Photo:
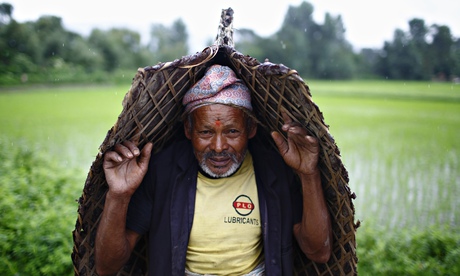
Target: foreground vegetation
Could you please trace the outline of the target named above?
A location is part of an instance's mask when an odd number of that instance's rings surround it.
[[[460,201],[456,196],[460,193],[459,181],[460,131],[460,86],[442,83],[376,82],[326,82],[313,80],[308,82],[312,90],[314,101],[319,105],[342,152],[344,162],[350,174],[350,188],[359,196],[355,202],[357,219],[363,221],[357,236],[360,275],[458,275],[460,254]],[[2,194],[0,201],[0,275],[71,275],[73,271],[70,258],[72,247],[71,235],[77,215],[77,199],[81,194],[86,174],[101,142],[121,111],[121,101],[130,85],[108,87],[45,87],[26,90],[10,90],[0,94],[0,190]]]
[[[430,228],[422,230],[418,229],[403,229],[391,232],[378,231],[369,228],[365,229],[359,229],[357,237],[357,252],[359,260],[358,265],[358,274],[363,275],[383,276],[392,275],[406,275],[410,276],[431,275],[460,275],[460,239],[460,234],[452,229],[448,229]]]
[[[71,260],[69,256],[72,245],[71,234],[75,220],[76,201],[79,188],[78,189],[77,170],[64,167],[42,152],[38,153],[27,149],[22,146],[16,147],[9,146],[3,138],[0,142],[0,189],[2,196],[0,202],[0,275],[71,275],[72,269]]]

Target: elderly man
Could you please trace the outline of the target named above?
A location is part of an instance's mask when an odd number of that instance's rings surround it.
[[[187,92],[183,100],[187,117],[184,121],[184,132],[187,139],[174,143],[151,157],[152,144],[148,143],[141,150],[130,140],[115,146],[114,150],[105,154],[103,167],[109,188],[96,239],[96,267],[99,275],[116,273],[127,261],[140,237],[148,232],[149,240],[149,275],[292,275],[292,248],[293,236],[307,257],[316,262],[327,262],[331,253],[332,237],[330,220],[321,186],[320,173],[317,166],[319,149],[318,141],[307,134],[307,130],[284,115],[284,130],[287,134],[287,141],[277,132],[271,133],[280,153],[250,142],[257,132],[257,124],[253,117],[249,90],[228,66],[213,65],[207,71],[204,77]]]

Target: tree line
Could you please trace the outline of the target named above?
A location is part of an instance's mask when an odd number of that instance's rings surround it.
[[[333,16],[326,12],[323,24],[316,23],[313,18],[314,7],[309,2],[304,2],[297,6],[290,6],[280,29],[271,36],[261,37],[249,29],[235,30],[235,49],[262,61],[269,57],[271,62],[280,63],[295,69],[303,76],[309,79],[357,79],[370,78],[412,80],[452,80],[460,75],[460,39],[453,37],[448,26],[438,25],[427,26],[423,19],[415,18],[408,22],[409,31],[396,29],[392,41],[386,41],[381,49],[365,49],[355,52],[352,46],[345,38],[345,28],[340,15]],[[143,44],[139,32],[124,28],[114,28],[109,30],[93,29],[88,37],[64,29],[61,17],[51,16],[42,16],[38,20],[22,23],[15,20],[13,14],[13,5],[4,2],[0,7],[0,85],[16,84],[20,83],[105,82],[120,79],[124,76],[131,78],[137,68],[180,58],[188,53],[188,35],[186,26],[182,20],[178,19],[169,26],[158,24],[152,25],[148,42]]]

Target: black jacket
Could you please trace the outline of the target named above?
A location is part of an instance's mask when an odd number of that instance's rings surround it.
[[[141,185],[133,196],[128,212],[127,227],[141,234],[149,233],[149,275],[184,275],[188,241],[194,215],[195,197],[197,182],[198,163],[194,155],[190,141],[186,140],[174,144],[152,156],[149,166],[149,170]],[[266,275],[292,275],[293,263],[293,224],[301,221],[302,209],[302,202],[301,189],[292,171],[284,162],[276,151],[268,150],[250,142],[249,149],[253,157],[254,166],[260,204],[266,271]]]

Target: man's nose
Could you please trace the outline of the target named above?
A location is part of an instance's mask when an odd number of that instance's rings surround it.
[[[225,137],[223,135],[217,134],[214,138],[212,142],[212,150],[213,150],[218,153],[223,151],[227,149],[228,147]]]

